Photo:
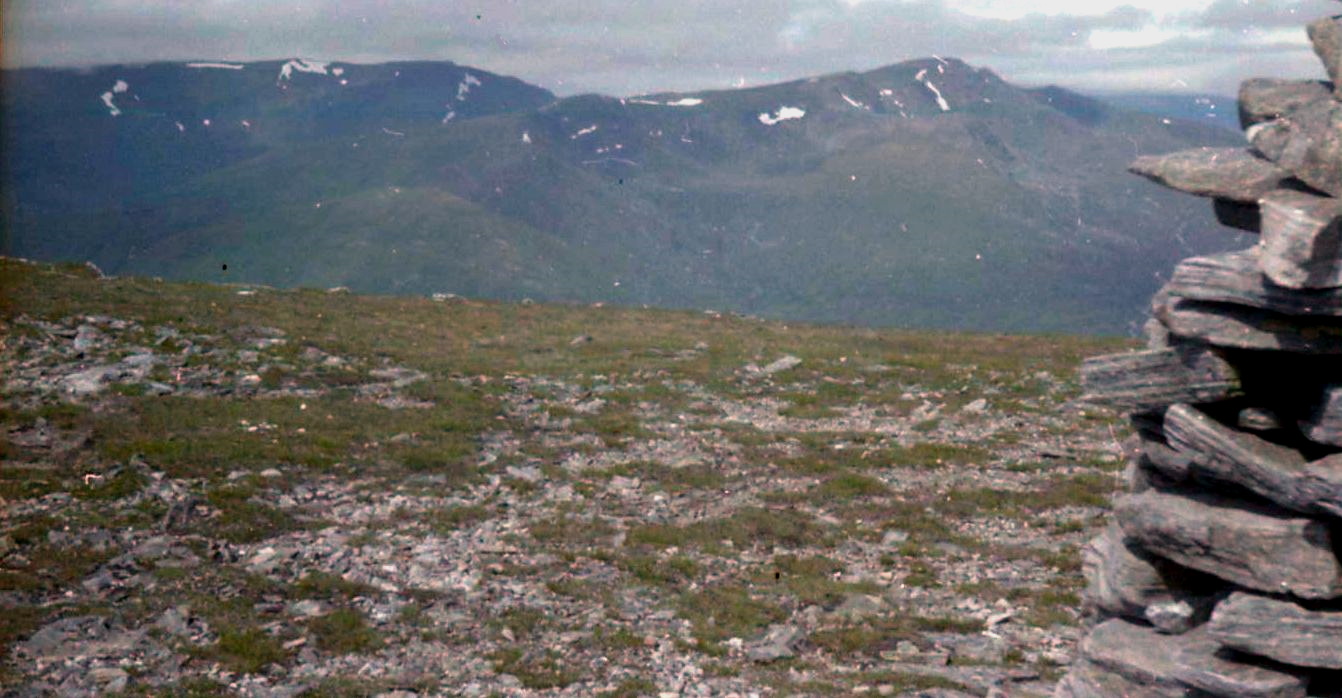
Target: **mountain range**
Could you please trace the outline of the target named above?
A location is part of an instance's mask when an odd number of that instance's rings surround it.
[[[1125,334],[1138,324],[1161,276],[1180,258],[1245,245],[1240,235],[1215,223],[1207,209],[1124,171],[1137,155],[1234,143],[1240,136],[1214,124],[1130,111],[1058,87],[1023,89],[959,60],[933,57],[859,73],[842,73],[760,87],[615,98],[593,94],[563,98],[514,78],[442,61],[367,65],[305,61],[153,63],[74,70],[24,69],[3,72],[3,248],[6,254],[43,259],[91,259],[108,273],[291,286],[347,286],[358,291],[708,308],[794,319],[856,324]]]

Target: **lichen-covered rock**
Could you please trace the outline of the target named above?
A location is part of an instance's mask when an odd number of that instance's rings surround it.
[[[1342,597],[1342,563],[1337,556],[1330,528],[1316,520],[1282,515],[1211,494],[1176,495],[1152,491],[1120,497],[1116,503],[1116,515],[1127,541],[1145,551],[1247,588],[1274,593],[1288,593],[1304,599],[1330,599]]]
[[[1261,252],[1258,267],[1277,285],[1293,289],[1336,289],[1342,286],[1342,200],[1299,192],[1285,190],[1269,193],[1261,200],[1262,222]]]
[[[1294,316],[1235,304],[1198,301],[1162,293],[1155,301],[1154,313],[1175,335],[1222,348],[1280,351],[1312,355],[1342,355],[1342,319]]]
[[[1182,685],[1150,685],[1140,680],[1133,680],[1100,667],[1089,661],[1082,659],[1072,665],[1068,674],[1061,679],[1054,693],[1054,698],[1113,698],[1118,695],[1127,698],[1181,698],[1192,695],[1192,690]]]
[[[1310,462],[1297,450],[1274,443],[1255,435],[1238,431],[1221,424],[1204,413],[1188,405],[1174,405],[1167,410],[1164,425],[1165,433],[1171,445],[1190,459],[1193,470],[1218,481],[1236,485],[1290,510],[1310,514],[1324,514],[1342,518],[1342,457],[1333,456]]]
[[[1253,125],[1245,133],[1246,140],[1250,143],[1252,152],[1265,159],[1278,164],[1286,157],[1287,149],[1291,141],[1291,123],[1286,117],[1282,117]]]
[[[1185,590],[1210,588],[1206,577],[1163,560],[1139,554],[1124,544],[1122,530],[1112,522],[1107,529],[1082,549],[1083,571],[1088,583],[1086,598],[1104,613],[1149,622],[1167,633],[1182,633],[1206,619],[1214,601],[1210,594],[1196,595]]]
[[[1283,286],[1264,274],[1265,266],[1280,269],[1292,264],[1274,251],[1287,246],[1281,240],[1274,240],[1274,250],[1267,249],[1266,232],[1263,245],[1245,250],[1185,259],[1178,264],[1163,290],[1167,296],[1205,302],[1225,303],[1270,311],[1282,314],[1309,317],[1342,317],[1342,288],[1318,288],[1306,290]],[[1282,272],[1293,277],[1308,276],[1308,272],[1292,270]],[[1326,268],[1327,263],[1305,262],[1312,268]],[[1299,255],[1291,255],[1299,260],[1309,254],[1301,250]]]
[[[1273,163],[1241,148],[1214,148],[1208,147],[1177,152],[1165,155],[1140,157],[1129,167],[1130,171],[1169,187],[1192,194],[1253,203],[1291,177],[1290,173]]]
[[[1225,656],[1221,644],[1210,636],[1205,625],[1196,630],[1181,636],[1173,654],[1173,677],[1189,687],[1201,690],[1212,696],[1234,696],[1238,698],[1305,698],[1308,689],[1307,680],[1298,674],[1262,666],[1244,658],[1229,659]]]
[[[1176,402],[1211,402],[1240,394],[1240,381],[1236,370],[1219,355],[1205,347],[1184,346],[1095,357],[1085,360],[1081,368],[1081,378],[1087,401],[1135,411],[1144,411]]]
[[[1330,79],[1334,84],[1334,93],[1342,98],[1342,47],[1342,17],[1327,17],[1311,22],[1307,27],[1307,34]]]
[[[1295,666],[1342,670],[1342,611],[1311,611],[1288,601],[1238,592],[1218,604],[1207,627],[1209,635],[1225,646]]]
[[[1296,109],[1319,100],[1331,98],[1332,87],[1328,83],[1314,80],[1295,80],[1268,78],[1254,78],[1241,82],[1238,98],[1239,115],[1242,128],[1248,129],[1257,124],[1273,120],[1286,115]]]
[[[1268,153],[1273,162],[1313,188],[1334,196],[1342,195],[1342,105],[1333,99],[1304,106],[1273,122],[1286,128],[1284,146],[1279,147],[1280,153]],[[1278,150],[1278,146],[1260,146],[1260,138],[1254,137],[1254,147]],[[1279,136],[1273,135],[1277,142],[1281,142]]]
[[[1144,627],[1121,619],[1111,619],[1095,627],[1081,643],[1081,655],[1098,667],[1145,686],[1166,691],[1165,695],[1184,695],[1188,688],[1174,676],[1177,669],[1173,657],[1181,644],[1179,636],[1163,635],[1148,627]]]

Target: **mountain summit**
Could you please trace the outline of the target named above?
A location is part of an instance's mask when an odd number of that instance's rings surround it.
[[[522,81],[443,61],[368,65],[292,60],[241,64],[221,61],[5,72],[5,234],[9,253],[42,258],[91,258],[107,271],[284,285],[348,286],[359,290],[715,308],[783,317],[853,323],[1014,330],[1126,331],[1160,281],[1150,274],[1182,257],[1234,246],[1236,234],[1202,223],[1201,210],[1124,171],[1136,155],[1225,143],[1234,136],[1214,127],[1122,111],[1061,88],[1023,89],[956,59],[933,57],[880,68],[744,89],[654,94],[621,99],[591,94],[561,99]]]

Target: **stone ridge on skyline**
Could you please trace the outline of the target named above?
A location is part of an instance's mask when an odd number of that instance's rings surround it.
[[[1137,159],[1131,171],[1178,190],[1214,199],[1216,212],[1235,211],[1235,226],[1261,235],[1254,249],[1184,260],[1153,300],[1147,351],[1089,359],[1081,370],[1088,400],[1130,411],[1135,432],[1129,444],[1128,493],[1117,500],[1115,522],[1085,548],[1086,604],[1098,622],[1082,642],[1078,659],[1055,689],[1057,698],[1116,696],[1208,696],[1280,698],[1339,695],[1337,670],[1342,669],[1342,360],[1342,169],[1342,16],[1311,22],[1307,32],[1332,82],[1250,79],[1240,89],[1240,117],[1250,148],[1208,148]]]

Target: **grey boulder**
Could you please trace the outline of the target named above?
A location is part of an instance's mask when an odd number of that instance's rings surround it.
[[[1293,80],[1270,78],[1252,78],[1241,83],[1238,97],[1239,115],[1242,128],[1248,129],[1256,124],[1273,120],[1286,115],[1298,108],[1323,99],[1331,99],[1332,88],[1328,83],[1314,80]]]
[[[1108,355],[1086,359],[1081,366],[1081,377],[1086,401],[1134,411],[1148,411],[1175,402],[1210,402],[1234,396],[1240,393],[1240,382],[1236,370],[1216,353],[1204,347],[1172,347],[1161,349]]]
[[[1342,518],[1342,456],[1330,456],[1311,463],[1297,450],[1276,444],[1258,436],[1228,428],[1194,407],[1180,404],[1170,407],[1165,414],[1165,433],[1172,447],[1189,457],[1195,470],[1216,480],[1237,485],[1287,509],[1308,514],[1324,514]]]
[[[1262,234],[1259,267],[1276,285],[1293,289],[1336,289],[1342,285],[1342,200],[1289,190],[1279,190],[1267,194],[1260,202]],[[1335,293],[1335,297],[1342,298],[1342,293]]]
[[[1290,173],[1273,163],[1241,148],[1220,148],[1204,147],[1164,155],[1140,157],[1129,166],[1130,171],[1174,189],[1197,195],[1253,203],[1290,177]]]
[[[1342,611],[1311,611],[1284,600],[1237,592],[1216,606],[1207,627],[1209,635],[1225,646],[1244,652],[1272,659],[1290,665],[1328,669],[1342,669]]]
[[[1334,84],[1334,94],[1342,97],[1342,64],[1342,17],[1327,17],[1311,22],[1307,27],[1307,34],[1330,79]]]
[[[1342,561],[1338,560],[1329,527],[1315,520],[1284,516],[1239,502],[1202,494],[1178,495],[1149,491],[1121,497],[1116,502],[1116,516],[1128,543],[1150,553],[1247,588],[1274,593],[1288,593],[1304,599],[1330,599],[1342,597]]]

